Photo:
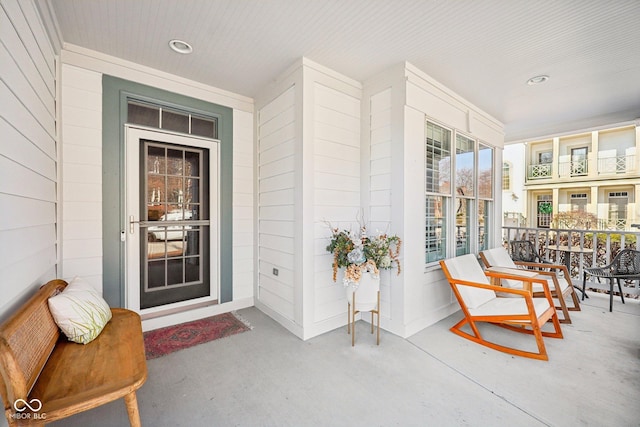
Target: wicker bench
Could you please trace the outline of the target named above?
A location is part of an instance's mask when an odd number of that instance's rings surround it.
[[[137,313],[124,309],[112,308],[112,318],[95,340],[85,345],[69,342],[60,331],[49,310],[48,299],[64,289],[68,284],[61,280],[53,280],[45,285],[26,303],[0,327],[0,395],[4,403],[5,414],[10,426],[25,425],[41,425],[85,411],[120,398],[124,398],[131,426],[140,426],[140,419],[135,391],[142,386],[147,377],[147,371],[140,317]]]

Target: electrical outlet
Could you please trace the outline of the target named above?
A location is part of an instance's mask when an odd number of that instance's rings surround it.
[[[279,272],[280,271],[276,268],[274,268],[272,269],[272,273],[274,276],[278,276]]]

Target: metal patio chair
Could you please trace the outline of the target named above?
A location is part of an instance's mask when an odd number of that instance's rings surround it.
[[[610,294],[610,312],[612,311],[614,286],[614,278],[617,282],[621,299],[623,304],[625,303],[621,280],[640,280],[640,251],[629,249],[624,249],[618,253],[611,263],[602,267],[594,267],[584,268],[582,291],[583,295],[582,299],[584,300],[587,275],[591,275],[592,277],[608,279],[610,286],[609,292]]]
[[[538,253],[535,249],[534,243],[528,240],[517,240],[510,242],[511,252],[511,258],[515,261],[535,263],[544,264],[548,264],[551,262],[542,259]]]

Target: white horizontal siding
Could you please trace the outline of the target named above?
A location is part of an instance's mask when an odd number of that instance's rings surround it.
[[[313,87],[313,105],[314,155],[313,160],[314,176],[313,187],[314,221],[314,240],[313,244],[314,256],[313,268],[314,286],[314,322],[320,322],[343,315],[346,307],[342,284],[332,282],[332,255],[326,251],[331,233],[326,221],[335,226],[349,226],[355,222],[360,209],[360,100],[350,95],[316,81]]]
[[[377,230],[386,231],[390,229],[392,218],[391,200],[392,184],[391,147],[392,141],[391,134],[391,116],[392,98],[391,93],[392,89],[388,88],[371,96],[369,100],[369,109],[370,113],[369,122],[369,182],[368,188],[369,196],[369,213],[371,232]],[[388,274],[384,274],[381,281],[381,310],[384,317],[391,317],[391,306]]]
[[[102,261],[98,262],[102,257],[102,128],[102,74],[65,64],[62,67],[62,114],[63,120],[62,167],[62,212],[63,216],[62,233],[62,273],[67,280],[79,275],[85,278],[97,288],[102,290]]]
[[[254,183],[253,114],[234,109],[233,122],[233,174],[234,178],[233,187],[233,245],[237,255],[233,259],[233,300],[253,297],[254,259]]]
[[[370,129],[369,183],[369,216],[372,226],[381,230],[387,230],[391,220],[391,190],[392,186],[391,177],[391,89],[386,89],[371,96],[370,101],[370,115],[369,119]]]
[[[7,51],[10,52],[12,59],[20,69],[28,82],[46,105],[52,105],[55,93],[55,82],[46,76],[53,76],[54,72],[47,72],[41,73],[38,67],[34,63],[33,55],[40,55],[29,50],[25,47],[21,39],[25,34],[18,31],[3,8],[0,11],[0,36]],[[10,2],[2,2],[5,8]],[[51,60],[53,64],[53,55],[51,55]],[[44,46],[48,46],[46,40]],[[18,2],[13,1],[14,4]],[[17,23],[15,25],[21,25]]]
[[[295,272],[294,263],[295,191],[295,86],[292,86],[259,110],[257,123],[258,145],[258,263],[258,297],[261,302],[277,313],[290,320],[294,320],[294,280]],[[273,273],[275,268],[278,272],[277,276]]]
[[[0,97],[0,134],[2,138],[0,145],[0,276],[0,321],[11,313],[42,284],[56,276],[57,256],[57,210],[57,163],[55,103],[55,63],[53,49],[31,2],[12,0],[3,0],[0,4]]]
[[[56,154],[55,135],[49,132],[50,128],[46,129],[41,126],[40,122],[31,112],[28,105],[23,104],[19,98],[11,90],[4,82],[0,81],[0,99],[2,99],[2,103],[0,103],[0,115],[4,120],[18,129],[23,136],[52,159],[56,159]],[[53,115],[50,119],[54,120]]]

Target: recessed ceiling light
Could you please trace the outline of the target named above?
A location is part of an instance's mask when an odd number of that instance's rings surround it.
[[[539,75],[529,79],[527,82],[528,85],[535,85],[544,83],[548,81],[549,80],[549,76],[547,75]]]
[[[183,54],[189,54],[193,52],[193,48],[192,47],[189,43],[176,39],[169,41],[169,45],[171,49],[178,53]]]

